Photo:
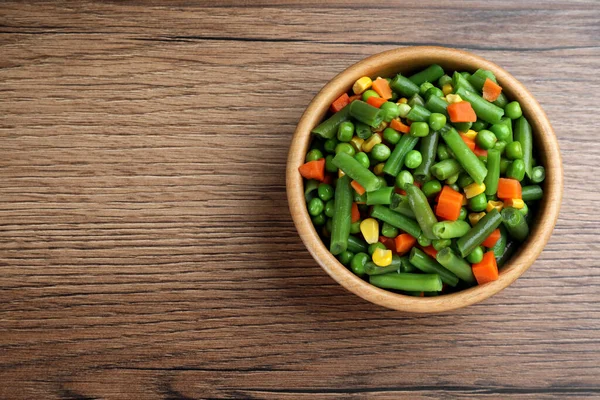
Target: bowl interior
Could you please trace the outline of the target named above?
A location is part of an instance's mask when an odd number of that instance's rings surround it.
[[[301,118],[293,138],[288,157],[286,184],[291,214],[300,236],[309,251],[325,271],[345,288],[369,301],[393,309],[412,312],[441,312],[466,306],[480,301],[502,290],[524,273],[540,254],[550,237],[558,216],[562,194],[562,164],[556,136],[542,108],[524,86],[507,72],[495,64],[473,54],[454,49],[437,47],[413,47],[392,50],[372,56],[350,67],[331,80],[314,98]],[[524,114],[532,126],[536,156],[546,168],[546,178],[543,184],[544,197],[539,204],[528,238],[502,268],[498,280],[451,294],[425,298],[419,298],[393,293],[373,286],[358,277],[337,261],[324,245],[313,226],[304,202],[303,183],[297,168],[303,163],[312,138],[310,132],[326,115],[329,105],[344,92],[348,91],[356,80],[363,76],[378,77],[391,77],[398,73],[411,74],[434,63],[440,64],[447,72],[455,70],[473,72],[480,67],[492,71],[509,99],[519,101]]]

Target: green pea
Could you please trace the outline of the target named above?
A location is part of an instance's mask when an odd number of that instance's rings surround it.
[[[471,77],[471,74],[468,72],[464,71],[459,73],[467,80]]]
[[[519,102],[515,101],[508,103],[505,107],[505,112],[506,116],[513,120],[520,118],[522,115],[522,110]]]
[[[334,157],[333,155],[327,155],[325,158],[325,168],[327,172],[334,173],[338,171],[338,170],[337,166],[334,165],[332,161]]]
[[[389,123],[391,120],[398,117],[400,112],[399,107],[397,104],[393,102],[387,101],[381,105],[380,110],[382,110],[384,114],[384,121]]]
[[[363,166],[366,168],[369,168],[370,166],[370,162],[369,157],[366,153],[362,152],[358,152],[360,153],[355,154],[354,158]]]
[[[383,176],[377,176],[377,179],[380,183],[380,188],[384,188],[388,186],[387,182]]]
[[[442,186],[440,182],[436,180],[431,180],[422,185],[422,191],[425,195],[427,197],[431,197],[438,194],[442,190]]]
[[[521,159],[523,158],[523,152],[521,143],[517,141],[513,141],[513,142],[507,144],[505,152],[508,159],[512,160]]]
[[[439,78],[438,82],[438,86],[442,87],[446,84],[452,84],[452,78],[446,74]]]
[[[334,194],[334,190],[332,186],[328,184],[324,183],[320,183],[318,187],[318,193],[319,199],[320,197],[322,201],[326,202],[333,198]]]
[[[392,98],[391,96],[390,101],[396,102],[399,98],[399,94],[397,92],[393,91],[392,92]]]
[[[405,170],[403,170],[397,175],[396,180],[396,187],[402,189],[407,185],[413,184],[414,183],[414,179],[412,175],[409,171]]]
[[[346,250],[347,251],[344,251],[338,255],[338,259],[340,262],[341,263],[346,266],[349,266],[354,256],[355,255],[351,252]]]
[[[389,224],[384,222],[382,225],[381,230],[381,234],[386,237],[390,238],[394,238],[399,235],[399,229]]]
[[[370,89],[363,92],[362,97],[362,101],[366,102],[369,98],[374,97],[380,98],[378,97],[380,97],[378,93],[375,91]]]
[[[450,177],[446,179],[445,183],[449,185],[457,184],[455,185],[458,186],[457,183],[460,173],[456,173],[450,176]]]
[[[416,168],[421,164],[423,159],[421,153],[416,150],[412,150],[407,153],[407,154],[405,158],[405,163],[406,167],[412,169]]]
[[[368,254],[372,256],[376,249],[379,248],[383,250],[387,250],[386,246],[383,243],[379,242],[375,242],[377,243],[370,244],[368,248]]]
[[[501,155],[504,154],[507,143],[503,141],[497,141],[494,146],[494,149],[500,152]]]
[[[466,208],[465,207],[461,207],[460,213],[458,219],[459,220],[465,220],[467,218],[468,214],[468,212]]]
[[[402,103],[398,105],[399,109],[399,117],[403,118],[407,118],[406,117],[410,111],[411,111],[412,107],[405,103]]]
[[[424,82],[424,83],[420,85],[419,92],[421,96],[425,96],[428,90],[429,90],[435,87],[434,86],[432,83],[428,82]]]
[[[465,172],[461,172],[458,179],[456,183],[457,183],[460,188],[463,188],[473,183],[474,181],[473,179],[469,174]]]
[[[410,135],[413,136],[420,137],[424,137],[428,135],[429,133],[429,125],[425,122],[413,122],[410,127]]]
[[[438,159],[441,161],[448,159],[451,157],[448,149],[446,145],[442,143],[439,143],[436,151]]]
[[[505,158],[502,158],[500,162],[500,173],[501,175],[505,175],[508,168],[511,163],[511,161]]]
[[[321,213],[316,216],[314,216],[312,217],[312,221],[315,226],[321,226],[325,224],[326,220],[325,215]],[[316,200],[320,200],[321,199],[315,198]]]
[[[517,181],[521,181],[524,179],[525,175],[525,164],[523,160],[519,159],[517,159],[512,162],[508,167],[506,172],[506,176],[509,178],[519,180]]]
[[[529,212],[529,208],[526,203],[524,203],[524,207],[518,210],[523,214],[521,215],[527,216],[528,212]]]
[[[313,149],[309,151],[306,156],[306,162],[314,161],[323,158],[323,153],[318,149]]]
[[[442,129],[445,125],[447,121],[447,120],[446,116],[440,113],[431,113],[428,120],[429,127],[434,131],[438,131]]]
[[[336,146],[337,146],[339,142],[336,137],[325,141],[324,146],[324,150],[329,153],[335,153]]]
[[[327,217],[332,218],[334,214],[334,200],[332,199],[328,201],[327,201],[324,208],[324,212]]]
[[[421,246],[426,247],[430,245],[431,245],[432,241],[428,237],[423,234],[421,234],[417,239],[418,244]]]
[[[474,122],[471,128],[473,130],[477,132],[479,132],[479,131],[487,128],[488,127],[488,123],[482,120],[479,119],[475,122]]]
[[[532,183],[540,183],[544,181],[546,176],[545,172],[545,168],[542,166],[537,166],[533,168],[531,178]]]
[[[356,234],[360,233],[360,225],[361,221],[360,220],[356,222],[351,224],[350,234]]]
[[[371,157],[377,161],[381,162],[386,161],[389,157],[391,153],[391,152],[390,148],[386,145],[382,143],[379,143],[374,146],[371,151]]]
[[[345,153],[351,156],[355,156],[355,150],[353,146],[351,144],[342,142],[337,145],[335,149],[335,153],[337,154],[341,152]]]
[[[481,193],[481,194],[475,196],[469,199],[469,207],[472,211],[476,212],[480,212],[486,210],[487,203],[487,199],[485,193]]]
[[[432,239],[432,244],[435,250],[439,251],[451,245],[451,240],[449,239],[434,239],[433,241]]]
[[[469,263],[474,264],[481,262],[483,259],[484,252],[482,246],[477,246],[466,258]]]
[[[361,276],[365,275],[365,266],[366,262],[370,260],[370,258],[368,254],[361,252],[360,253],[356,253],[352,259],[350,264],[350,268],[353,273],[359,276]]]
[[[353,137],[355,128],[353,123],[350,121],[344,121],[339,125],[337,135],[337,139],[341,142],[349,142],[352,138]]]
[[[319,197],[312,198],[308,204],[308,211],[311,216],[316,216],[322,213],[324,209],[324,205],[323,200],[322,201]]]
[[[401,134],[395,130],[391,128],[386,128],[383,132],[383,139],[389,143],[393,145],[396,145],[399,141],[401,137]]]
[[[429,100],[428,99],[433,96],[438,97],[442,97],[444,96],[442,90],[436,87],[431,87],[433,88],[428,89],[426,93],[425,94],[425,99]]]
[[[495,144],[497,141],[497,139],[493,132],[492,132],[488,130],[480,130],[476,137],[476,142],[478,146],[482,149],[487,150],[493,148]]]
[[[490,131],[494,133],[496,137],[499,141],[507,141],[508,138],[509,140],[510,134],[510,130],[508,126],[502,123],[503,124],[495,124],[490,127]]]

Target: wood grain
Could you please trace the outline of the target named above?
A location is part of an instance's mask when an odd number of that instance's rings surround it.
[[[600,221],[595,194],[600,191],[600,145],[598,139],[600,88],[600,4],[593,1],[526,2],[510,1],[427,2],[410,3],[298,2],[262,1],[242,8],[235,2],[3,2],[0,6],[0,393],[2,399],[146,399],[239,398],[284,399],[345,398],[600,398],[600,275],[598,268]],[[456,312],[431,316],[411,316],[376,307],[344,291],[319,268],[300,242],[288,213],[285,191],[285,159],[294,126],[311,98],[335,74],[364,57],[390,48],[418,44],[439,44],[468,49],[504,67],[528,87],[544,107],[559,138],[565,166],[565,194],[559,222],[550,243],[536,264],[511,287],[482,303]]]

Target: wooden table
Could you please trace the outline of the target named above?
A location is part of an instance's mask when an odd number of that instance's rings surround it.
[[[259,1],[239,8],[236,1],[176,2],[3,2],[0,6],[0,391],[1,399],[150,399],[235,398],[259,399],[383,398],[600,398],[600,245],[599,181],[600,171],[600,4],[596,1],[529,2],[497,1],[363,3],[355,1]],[[349,65],[369,55],[396,47],[423,44],[453,46],[471,51],[504,66],[533,92],[548,114],[558,135],[564,160],[566,186],[561,216],[550,243],[534,266],[511,287],[485,302],[456,312],[432,316],[413,316],[376,307],[343,290],[319,268],[300,242],[288,212],[284,182],[286,154],[295,125],[309,101],[328,80]]]

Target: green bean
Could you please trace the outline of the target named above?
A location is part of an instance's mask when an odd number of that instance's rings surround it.
[[[453,85],[454,93],[459,94],[457,90],[461,89],[470,91],[474,93],[476,90],[466,78],[458,72],[455,71],[453,75]],[[461,98],[466,99],[462,96],[461,94]]]
[[[372,205],[381,204],[388,205],[391,203],[392,195],[394,192],[394,187],[386,187],[371,192],[367,192],[367,196],[366,205]]]
[[[419,85],[424,84],[422,83],[428,82],[433,83],[444,75],[444,71],[442,67],[436,64],[433,64],[425,69],[409,77],[409,78],[414,84]]]
[[[414,185],[407,185],[404,189],[407,193],[408,200],[411,208],[421,229],[425,236],[432,240],[437,238],[433,231],[433,225],[437,223],[437,219],[431,208],[431,207],[426,197],[418,187]]]
[[[423,234],[421,234],[417,240],[418,244],[423,247],[426,247],[431,245],[432,244],[432,240],[428,238]]]
[[[503,224],[502,223],[499,228],[501,236],[500,237],[496,243],[490,250],[493,251],[496,258],[503,253],[506,247],[508,239],[508,233],[505,228]]]
[[[482,119],[477,119],[477,121],[473,123],[472,127],[470,128],[472,129],[477,132],[478,132],[481,130],[485,129],[490,125],[486,122],[481,120]]]
[[[406,97],[410,97],[419,92],[419,85],[413,83],[410,79],[405,77],[399,74],[391,81],[390,86],[392,90]]]
[[[408,103],[407,104],[412,108],[416,107],[414,106],[417,105],[423,107],[425,104],[425,102],[423,98],[417,93],[416,93],[408,99]]]
[[[459,220],[455,221],[443,221],[435,223],[433,227],[433,231],[436,236],[442,239],[448,239],[457,238],[461,237],[467,233],[471,228],[468,222]]]
[[[436,260],[444,267],[449,270],[457,276],[462,280],[470,284],[474,284],[475,280],[470,264],[462,258],[457,256],[448,246],[438,252],[436,256]]]
[[[469,77],[468,80],[476,91],[482,92],[483,87],[486,79],[490,78],[493,82],[497,83],[496,79],[494,75],[491,71],[479,69]]]
[[[432,245],[435,250],[438,251],[444,248],[449,247],[452,243],[453,242],[449,239],[436,239],[432,240]]]
[[[390,156],[387,160],[382,171],[389,175],[397,176],[401,169],[404,163],[404,159],[407,153],[412,150],[415,146],[419,139],[419,138],[414,136],[408,135],[403,135],[398,143],[395,147]]]
[[[447,75],[442,75],[444,76],[440,77],[437,83],[439,87],[443,87],[446,84],[452,84],[452,79],[451,77]]]
[[[524,202],[534,201],[539,200],[543,198],[543,192],[542,188],[538,185],[528,185],[530,186],[526,186],[522,187],[522,195],[521,197]]]
[[[520,242],[526,239],[529,232],[529,228],[525,217],[516,209],[512,207],[507,207],[502,210],[501,214],[503,223],[511,237]]]
[[[383,121],[384,113],[378,108],[374,107],[367,103],[359,100],[355,100],[349,105],[350,109],[349,111],[350,115],[357,120],[366,124],[376,129]]]
[[[350,183],[350,178],[346,175],[338,179],[335,192],[335,209],[332,224],[330,250],[333,255],[338,255],[347,249],[350,232],[352,199],[352,189]]]
[[[414,122],[427,122],[431,114],[431,112],[426,108],[418,104],[415,104],[407,115],[406,118]]]
[[[496,194],[497,191],[500,174],[501,152],[495,149],[489,149],[487,157],[487,166],[488,172],[484,180],[485,188],[485,194],[489,196]]]
[[[437,87],[433,87],[429,89],[428,89],[424,96],[427,101],[430,97],[434,96],[439,98],[444,96],[443,93],[443,91]]]
[[[463,236],[457,240],[456,244],[461,256],[465,257],[473,251],[478,246],[499,226],[502,221],[502,217],[496,209],[493,209],[482,218]]]
[[[495,255],[496,260],[498,268],[501,268],[506,261],[510,258],[517,248],[519,243],[511,240],[506,243],[506,246],[503,253],[497,256]]]
[[[373,133],[370,127],[366,124],[362,122],[358,121],[355,124],[355,131],[357,136],[362,139],[365,140],[372,136]]]
[[[438,113],[448,117],[447,109],[448,105],[449,105],[447,101],[439,97],[435,96],[430,96],[426,102],[425,106],[430,112],[434,113]]]
[[[313,129],[311,132],[316,135],[320,137],[325,139],[329,139],[334,138],[337,133],[338,126],[343,122],[349,119],[350,115],[350,106],[348,105],[341,110],[334,114],[326,120]]]
[[[421,139],[420,150],[422,158],[422,162],[415,170],[413,174],[415,179],[420,182],[428,181],[431,177],[431,168],[435,161],[439,135],[437,131],[432,131],[425,137]]]
[[[446,125],[440,132],[442,137],[455,156],[458,161],[467,173],[479,184],[483,183],[484,178],[487,174],[487,169],[485,166],[469,148],[465,143],[456,130],[448,125]]]
[[[531,179],[532,183],[540,183],[545,180],[545,176],[546,176],[544,167],[540,165],[533,168],[532,173]]]
[[[505,117],[501,118],[499,124],[505,125],[508,129],[508,133],[505,138],[502,139],[498,138],[498,139],[506,142],[507,144],[513,141],[513,124],[511,119],[505,116]],[[498,133],[497,132],[493,130],[495,129],[489,129],[491,130],[496,134]]]
[[[445,181],[445,183],[452,186],[453,185],[458,187],[459,186],[455,183],[457,182],[460,175],[460,172],[458,172],[448,177]],[[459,191],[458,189],[457,191]]]
[[[510,164],[506,172],[506,177],[520,181],[524,180],[525,172],[525,165],[524,161],[520,159],[516,159]]]
[[[366,168],[358,161],[346,153],[340,152],[334,158],[332,162],[348,176],[358,182],[367,192],[379,189],[381,184],[377,176],[373,174],[370,170]]]
[[[398,272],[402,273],[419,272],[419,271],[415,266],[410,263],[409,258],[408,256],[405,256],[401,257],[401,265]]]
[[[501,108],[487,101],[473,91],[470,91],[463,88],[460,88],[455,92],[460,95],[463,100],[469,101],[478,118],[479,118],[491,124],[495,124],[499,122],[504,114],[504,110]]]
[[[305,183],[305,188],[304,192],[305,196],[305,199],[307,203],[311,201],[315,196],[315,192],[314,194],[313,192],[318,190],[319,182],[315,180],[307,180]]]
[[[457,160],[448,158],[450,159],[443,160],[435,164],[431,167],[431,171],[434,176],[439,180],[445,180],[454,175],[461,172],[463,170],[460,164]]]
[[[371,212],[371,217],[378,219],[404,231],[417,239],[422,231],[417,221],[399,213],[393,211],[389,208],[382,205],[374,205]]]
[[[435,88],[433,84],[427,81],[420,84],[420,89],[419,94],[422,96],[426,96],[427,91],[430,89],[431,89]]]
[[[397,272],[401,266],[402,262],[400,256],[396,255],[392,255],[392,260],[390,265],[383,267],[377,265],[371,261],[367,261],[365,265],[365,273],[368,275],[380,275],[392,272]]]
[[[416,218],[408,201],[408,197],[393,192],[391,203],[389,207],[391,210],[401,214],[412,219]]]
[[[531,179],[532,175],[533,142],[531,126],[525,117],[521,116],[520,118],[515,121],[515,125],[514,140],[520,142],[522,147],[523,155],[523,160],[525,164],[525,171],[528,177]]]
[[[508,103],[508,100],[505,94],[504,93],[500,93],[500,94],[496,100],[491,103],[494,104],[494,105],[504,109]]]
[[[435,274],[394,273],[389,274],[372,276],[370,278],[370,283],[375,286],[386,289],[421,292],[428,291],[426,292],[442,291],[442,281],[439,275]]]
[[[434,259],[416,247],[412,247],[409,259],[411,264],[426,274],[431,274],[433,273],[438,274],[443,282],[453,287],[458,283],[459,279],[454,273],[445,268]]]
[[[368,244],[363,240],[355,236],[351,235],[348,237],[348,241],[347,250],[353,253],[366,252],[367,252],[368,248]]]

